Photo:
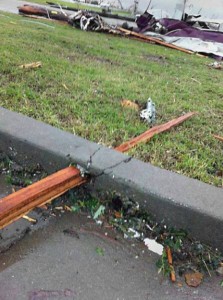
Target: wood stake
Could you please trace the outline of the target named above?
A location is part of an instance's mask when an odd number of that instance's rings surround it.
[[[156,126],[150,129],[138,136],[129,141],[126,142],[115,148],[115,150],[122,152],[126,152],[140,143],[149,141],[153,136],[159,133],[167,131],[176,126],[180,124],[191,117],[197,113],[193,112],[190,112],[192,113],[188,113],[183,116],[180,117],[172,120],[164,124]]]
[[[171,270],[170,274],[170,278],[172,282],[175,282],[176,281],[176,277],[174,269],[173,264],[172,254],[169,246],[168,246],[164,249],[166,249],[166,252],[169,265]]]

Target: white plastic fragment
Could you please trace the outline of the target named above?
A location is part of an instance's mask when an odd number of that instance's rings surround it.
[[[162,255],[164,247],[160,244],[156,242],[157,241],[152,239],[146,238],[144,239],[144,243],[148,248],[149,250],[159,255]]]

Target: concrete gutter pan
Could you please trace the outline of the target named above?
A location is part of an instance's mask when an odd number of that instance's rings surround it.
[[[23,115],[0,108],[0,150],[10,155],[16,155],[17,160],[27,160],[38,162],[49,172],[53,172],[72,163],[77,164],[87,169],[94,179],[86,187],[93,193],[99,193],[116,192],[120,194],[124,197],[129,197],[138,202],[140,206],[148,210],[159,221],[163,220],[169,225],[188,230],[192,235],[201,241],[223,250],[223,189],[215,187],[187,177],[165,170],[158,168],[98,144],[89,141]]]

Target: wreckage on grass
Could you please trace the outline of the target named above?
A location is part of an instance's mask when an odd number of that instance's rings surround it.
[[[98,14],[94,14],[94,15],[86,11],[83,11],[81,10],[71,15],[69,15],[68,22],[71,25],[82,30],[88,31],[109,31],[110,28],[106,24]]]
[[[189,16],[186,14],[182,15],[184,20],[179,20],[175,19],[167,18],[156,19],[152,14],[147,11],[136,19],[137,28],[133,28],[134,31],[142,34],[158,38],[158,39],[195,52],[212,55],[216,58],[222,59],[223,55],[223,32],[215,31],[210,28],[206,23],[198,21],[192,21],[196,16]]]
[[[85,11],[78,11],[68,15],[63,9],[55,10],[44,7],[25,5],[19,8],[19,12],[26,15],[32,15],[41,16],[50,19],[55,19],[60,21],[64,21],[77,28],[84,30],[96,31],[123,34],[148,42],[151,42],[179,50],[188,53],[193,53],[191,52],[206,54],[218,59],[223,59],[223,32],[213,30],[207,23],[195,20],[200,16],[191,16],[186,13],[184,9],[182,12],[182,20],[170,18],[163,18],[157,19],[154,15],[147,11],[136,19],[136,27],[129,27],[126,21],[124,27],[129,29],[129,31],[124,31],[109,25],[96,13]]]
[[[59,21],[65,22],[69,24],[74,27],[84,30],[95,31],[108,31],[111,29],[103,20],[97,13],[93,14],[87,11],[80,10],[72,14],[70,14],[66,13],[63,9],[59,10],[54,9],[50,9],[47,7],[28,5],[24,5],[19,7],[18,6],[19,13],[25,16],[38,16]]]

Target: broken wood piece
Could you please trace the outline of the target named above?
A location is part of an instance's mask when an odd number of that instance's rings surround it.
[[[139,105],[136,103],[130,100],[124,99],[121,101],[121,106],[123,107],[130,108],[135,110],[139,110]]]
[[[168,246],[164,249],[166,250],[167,258],[170,269],[170,278],[172,282],[175,282],[176,281],[176,277],[173,265],[173,262],[171,250],[169,246]]]
[[[34,63],[24,64],[19,66],[19,68],[24,69],[30,69],[39,68],[43,65],[42,64],[41,62],[32,62]]]
[[[57,207],[54,207],[54,209],[60,211],[64,210],[65,209],[61,206]]]
[[[34,225],[37,221],[38,220],[28,217],[30,216],[25,215],[23,216],[22,217],[22,218],[30,222],[30,223],[34,223]]]
[[[69,90],[67,86],[65,86],[67,85],[63,83],[62,86],[67,90]]]
[[[215,138],[223,142],[223,137],[217,135],[213,135]]]
[[[70,207],[66,205],[65,204],[64,209],[67,211],[72,212],[72,211],[71,207]]]
[[[119,27],[117,27],[118,30],[124,33],[129,36],[134,36],[132,37],[138,38],[143,41],[146,42],[152,42],[156,44],[157,44],[170,48],[181,51],[182,52],[189,54],[193,54],[195,52],[190,51],[172,44],[165,42],[153,37],[147,36],[143,34],[137,33],[133,31],[130,31],[126,29]]]
[[[70,189],[85,183],[87,179],[82,177],[79,170],[72,166],[70,166],[51,175],[27,187],[20,190],[1,199],[0,200],[0,229],[1,229],[20,218],[36,207],[47,203],[60,196]]]
[[[115,150],[116,150],[123,153],[124,152],[126,152],[140,143],[149,141],[154,135],[167,131],[176,126],[180,124],[191,117],[197,113],[193,112],[190,112],[178,118],[172,120],[164,124],[156,126],[150,129],[138,136],[129,141],[126,142],[115,148]]]

